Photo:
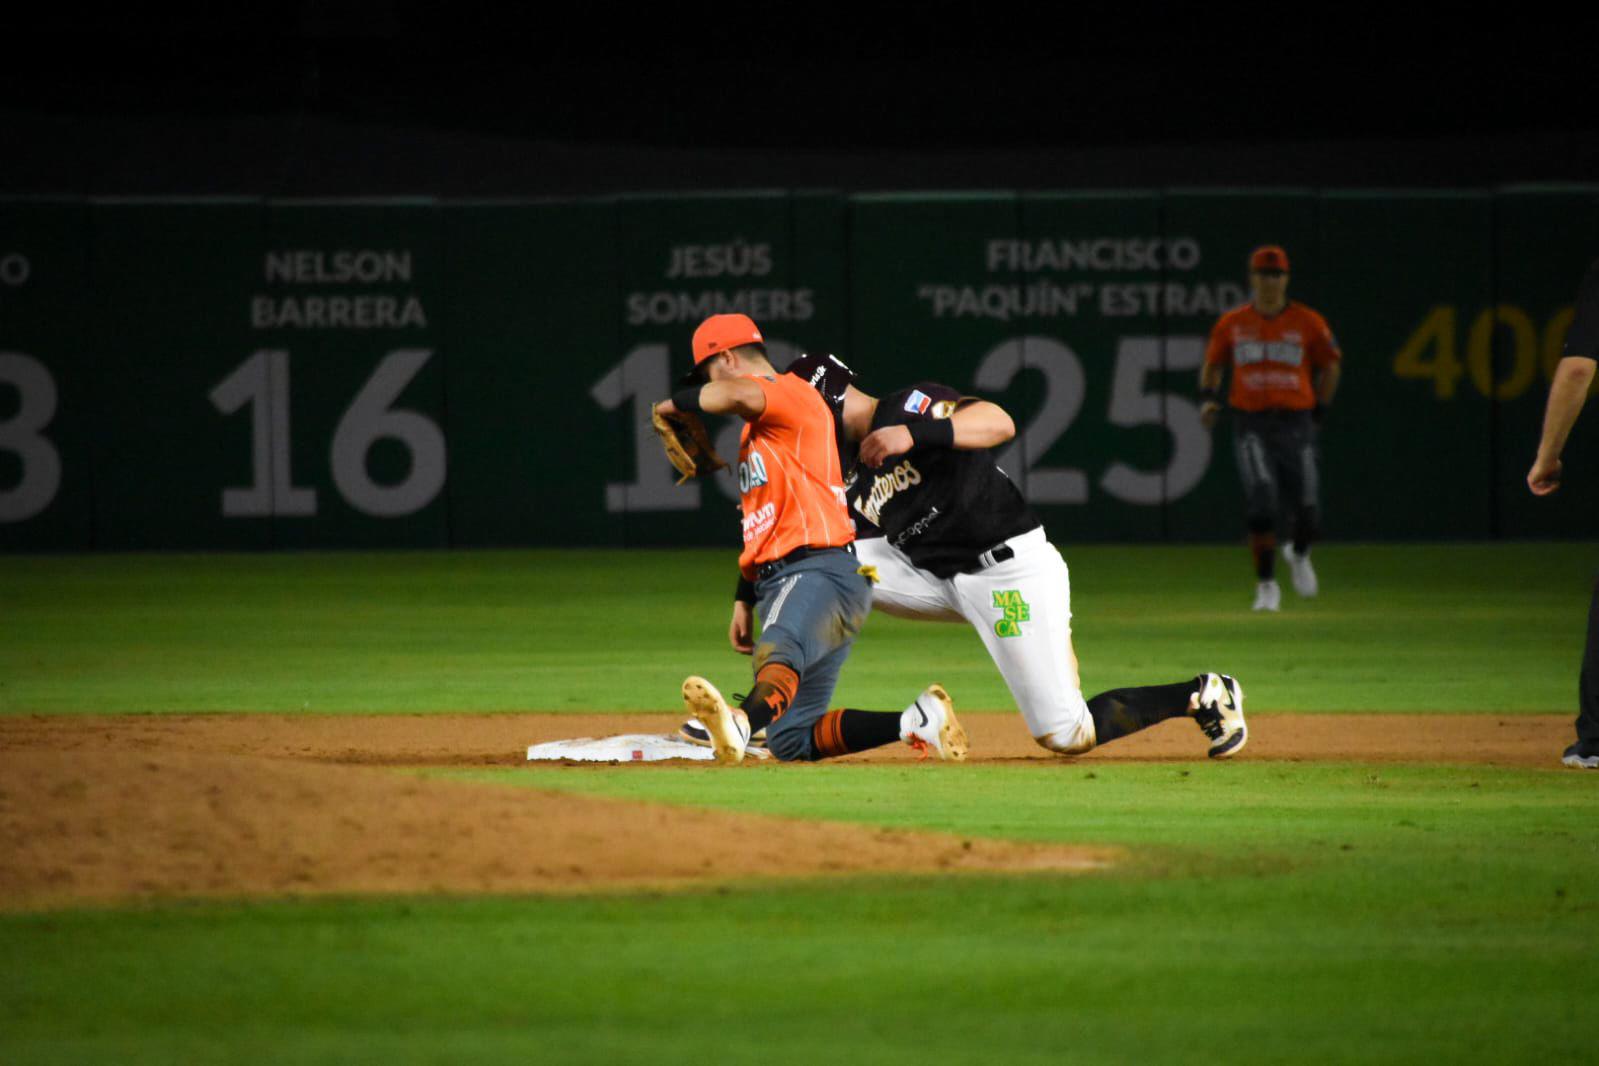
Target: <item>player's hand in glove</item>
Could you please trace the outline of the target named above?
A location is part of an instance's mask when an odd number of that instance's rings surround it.
[[[656,405],[652,410],[651,422],[668,459],[681,475],[677,483],[681,485],[693,477],[703,476],[725,468],[727,464],[716,454],[701,419],[697,414],[681,412],[668,400]]]

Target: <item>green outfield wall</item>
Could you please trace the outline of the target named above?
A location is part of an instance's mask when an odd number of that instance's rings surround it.
[[[1346,354],[1342,392],[1322,432],[1324,528],[1331,539],[1592,537],[1599,526],[1599,425],[1580,424],[1566,455],[1570,491],[1535,502],[1522,485],[1579,276],[1599,252],[1599,186],[1422,192],[1283,189],[860,195],[788,191],[529,202],[0,199],[0,548],[11,550],[233,549],[524,545],[732,545],[737,539],[736,489],[729,476],[680,488],[646,428],[648,408],[689,364],[689,335],[704,314],[738,309],[760,321],[781,363],[799,349],[833,350],[853,365],[869,392],[931,379],[997,399],[1015,414],[1020,433],[1000,458],[1062,542],[1219,540],[1240,536],[1241,510],[1228,429],[1199,426],[1195,384],[1204,340],[1218,313],[1246,299],[1245,255],[1260,242],[1284,244],[1293,259],[1292,295],[1325,313]],[[736,425],[712,425],[724,455],[736,450]]]

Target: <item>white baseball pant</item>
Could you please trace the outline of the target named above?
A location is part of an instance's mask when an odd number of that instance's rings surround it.
[[[967,621],[976,629],[1012,694],[1033,738],[1044,748],[1065,754],[1079,754],[1096,746],[1095,728],[1081,689],[1076,657],[1071,642],[1070,578],[1066,563],[1041,527],[1007,540],[1015,556],[977,571],[943,579],[915,567],[905,555],[890,546],[885,538],[869,538],[855,542],[860,563],[876,567],[878,579],[872,590],[872,608],[902,618],[931,621]]]

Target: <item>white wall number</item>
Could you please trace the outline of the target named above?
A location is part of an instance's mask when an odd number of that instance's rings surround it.
[[[376,517],[395,517],[415,513],[433,500],[446,482],[446,441],[437,423],[415,410],[393,409],[392,405],[433,354],[427,349],[400,349],[386,355],[341,418],[332,441],[330,459],[334,482],[351,507]],[[373,444],[384,438],[397,440],[409,450],[412,464],[406,477],[394,485],[379,485],[367,472],[366,458]]]
[[[0,351],[0,381],[11,384],[19,393],[19,407],[12,417],[0,423],[0,450],[13,452],[21,460],[22,476],[14,487],[0,492],[0,522],[20,522],[40,514],[54,499],[61,484],[62,468],[59,450],[42,432],[56,414],[58,399],[56,384],[43,363],[28,354]]]
[[[316,514],[316,490],[292,486],[288,352],[280,350],[259,350],[210,391],[210,401],[223,415],[232,414],[248,403],[252,406],[252,481],[248,486],[224,488],[221,495],[221,510],[224,517],[251,517],[272,515],[307,516]]]
[[[1162,338],[1155,336],[1124,337],[1119,341],[1107,421],[1116,426],[1163,425],[1173,437],[1172,459],[1163,471],[1143,472],[1119,461],[1109,465],[1099,483],[1109,495],[1130,504],[1155,505],[1187,495],[1202,479],[1211,459],[1211,437],[1201,424],[1197,407],[1192,401],[1176,395],[1146,392],[1144,387],[1149,374],[1161,371],[1195,371],[1203,360],[1204,340],[1196,336],[1167,337],[1163,359]]]
[[[648,429],[653,404],[669,395],[669,348],[662,343],[637,346],[618,364],[591,387],[590,395],[604,410],[615,410],[631,398],[634,433],[635,480],[628,482],[612,482],[605,486],[607,511],[611,513],[634,511],[673,511],[696,510],[700,504],[700,487],[692,482],[680,487],[675,484],[676,475],[664,459],[652,433]]]
[[[398,517],[414,513],[432,502],[444,485],[447,470],[445,437],[436,422],[419,412],[393,408],[394,401],[432,356],[427,349],[400,349],[384,357],[339,420],[330,447],[332,478],[342,497],[355,509],[376,517]],[[255,353],[212,389],[209,399],[222,414],[233,414],[248,403],[252,409],[252,481],[248,486],[223,489],[222,512],[226,517],[313,516],[318,512],[316,490],[292,484],[289,352],[263,349]],[[410,468],[404,479],[393,485],[378,484],[367,472],[366,459],[373,444],[385,438],[398,440],[410,452]]]
[[[1027,336],[1002,342],[984,356],[975,373],[974,384],[979,391],[1002,392],[1023,368],[1042,371],[1046,388],[1038,415],[1018,434],[1017,439],[996,457],[997,464],[1011,475],[1028,499],[1042,504],[1078,504],[1088,501],[1088,479],[1080,469],[1048,468],[1035,465],[1067,430],[1080,412],[1087,387],[1082,364],[1071,348],[1051,337]]]

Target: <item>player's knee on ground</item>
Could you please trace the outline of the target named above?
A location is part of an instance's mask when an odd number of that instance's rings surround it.
[[[770,724],[767,731],[767,747],[772,756],[781,761],[813,761],[819,758],[813,743],[811,725],[788,720],[786,717]]]
[[[1072,755],[1084,753],[1095,748],[1095,740],[1091,726],[1086,729],[1080,727],[1057,730],[1034,737],[1035,742],[1047,750],[1064,755]]]

